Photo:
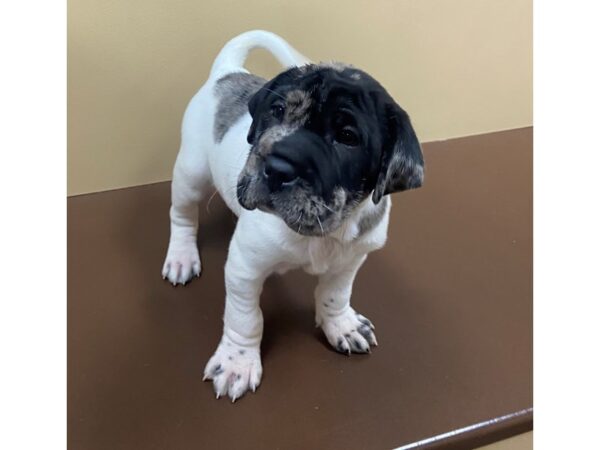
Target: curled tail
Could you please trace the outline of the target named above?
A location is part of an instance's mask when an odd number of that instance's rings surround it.
[[[301,54],[286,42],[284,39],[273,33],[261,30],[253,30],[241,34],[233,38],[225,45],[216,58],[211,70],[211,77],[243,69],[244,64],[249,52],[254,48],[263,48],[271,52],[278,61],[285,67],[304,65],[311,61]]]

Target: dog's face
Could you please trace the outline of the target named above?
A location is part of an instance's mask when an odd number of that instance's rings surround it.
[[[366,73],[350,67],[340,66],[309,65],[287,70],[263,86],[249,101],[249,111],[253,119],[247,140],[252,145],[248,159],[238,181],[237,194],[240,204],[247,209],[257,208],[277,215],[293,230],[304,235],[322,235],[335,231],[356,206],[371,195],[376,205],[388,193],[419,187],[423,180],[423,159],[419,143],[406,112],[397,105],[381,85]]]

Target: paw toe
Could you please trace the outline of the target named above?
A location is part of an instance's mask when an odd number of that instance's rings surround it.
[[[181,284],[185,284],[191,280],[194,276],[199,276],[201,269],[201,263],[198,249],[194,242],[190,241],[181,242],[176,239],[170,242],[162,271],[162,276],[174,285]]]
[[[192,266],[190,265],[182,265],[181,268],[179,275],[178,280],[179,283],[184,285],[189,281],[191,280],[192,276]]]
[[[367,318],[362,315],[357,313],[356,316],[359,321],[360,322],[364,325],[369,327],[372,330],[376,329],[375,328],[372,322]]]
[[[335,348],[338,352],[346,354],[350,355],[349,354],[351,353],[351,349],[346,337],[339,337],[336,342]]]
[[[197,277],[199,277],[201,272],[201,265],[199,260],[193,263],[192,270],[192,274]]]
[[[250,371],[249,383],[249,387],[254,393],[260,384],[262,375],[262,368],[260,364],[255,363],[252,367]]]
[[[371,327],[367,325],[363,324],[357,330],[363,338],[367,341],[369,345],[371,345],[378,346],[377,342],[376,337]]]
[[[204,373],[204,380],[211,379],[213,383],[214,390],[217,398],[227,395],[234,402],[241,397],[249,390],[255,391],[260,383],[262,372],[262,366],[260,360],[260,353],[257,351],[239,348],[234,345],[221,344],[206,366]]]
[[[193,279],[194,276],[200,276],[201,270],[201,264],[199,260],[189,261],[174,260],[168,259],[164,264],[161,273],[163,278],[169,281],[172,285],[182,284],[184,285]]]
[[[231,398],[233,402],[243,396],[248,389],[249,385],[249,374],[245,374],[237,373],[233,372],[230,376],[228,392],[229,397]]]
[[[371,346],[377,346],[377,341],[373,331],[374,327],[372,323],[365,317],[357,313],[352,309],[337,317],[323,316],[321,326],[329,342],[336,351],[346,354],[355,353],[371,353]]]
[[[170,269],[167,278],[173,285],[176,285],[179,279],[179,275],[181,271],[181,263],[177,262],[174,262],[170,264]]]
[[[351,346],[352,352],[357,353],[370,353],[370,348],[368,343],[365,338],[361,335],[355,332],[348,340]]]
[[[222,373],[213,378],[213,385],[216,396],[217,399],[227,394],[228,390],[228,381],[227,377]]]

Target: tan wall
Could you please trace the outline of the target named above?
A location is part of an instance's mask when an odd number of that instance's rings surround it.
[[[532,0],[309,0],[287,1],[265,0],[70,0],[68,6],[68,191],[69,195],[148,183],[170,179],[172,166],[178,149],[180,121],[187,101],[203,83],[215,55],[227,40],[243,31],[259,27],[278,33],[315,61],[334,59],[351,63],[375,76],[410,114],[422,142],[532,125]],[[266,76],[273,76],[279,68],[266,54],[256,53],[249,62],[249,69]]]

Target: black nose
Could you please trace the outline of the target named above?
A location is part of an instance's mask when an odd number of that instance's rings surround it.
[[[295,167],[290,162],[283,158],[275,155],[271,155],[267,157],[265,164],[264,174],[269,186],[270,190],[279,190],[284,183],[289,183],[295,180],[298,176]]]

